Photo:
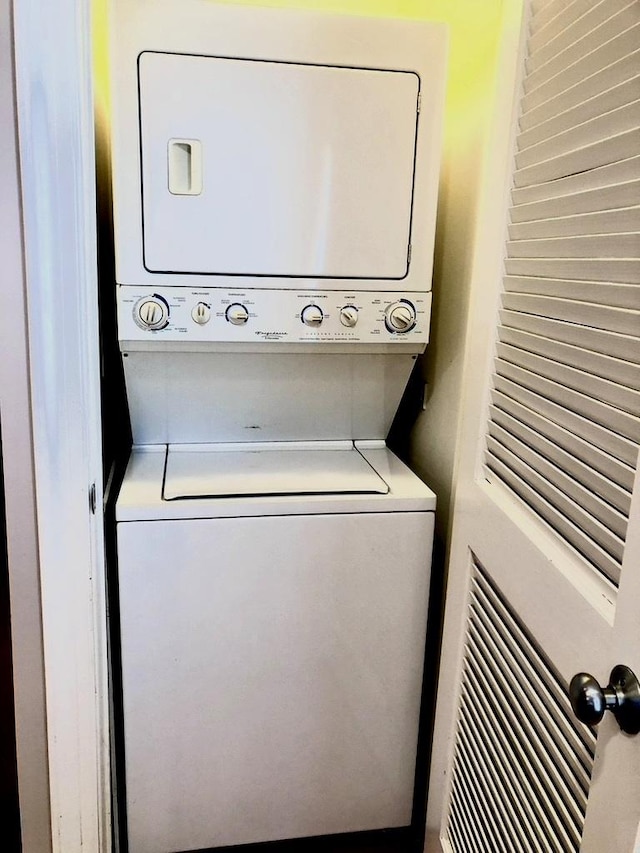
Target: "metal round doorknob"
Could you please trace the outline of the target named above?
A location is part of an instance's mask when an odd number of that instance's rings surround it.
[[[629,734],[637,734],[640,730],[640,685],[633,671],[624,665],[618,665],[611,671],[609,685],[603,689],[593,676],[584,672],[576,674],[572,679],[569,688],[569,695],[574,714],[582,722],[592,726],[599,723],[608,709],[615,717],[621,730]]]

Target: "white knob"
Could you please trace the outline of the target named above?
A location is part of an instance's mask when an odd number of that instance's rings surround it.
[[[133,314],[135,322],[142,328],[146,330],[155,330],[160,329],[166,326],[168,322],[169,312],[168,306],[164,300],[154,296],[142,298],[135,306]]]
[[[226,318],[231,324],[239,326],[247,323],[249,316],[247,308],[243,305],[238,303],[234,303],[228,307],[225,314]]]
[[[387,329],[392,332],[399,333],[405,333],[411,330],[415,326],[416,320],[416,312],[414,306],[408,302],[403,300],[392,304],[386,309],[386,316],[385,318]]]
[[[324,316],[320,307],[316,305],[311,304],[308,305],[302,310],[301,315],[302,322],[306,325],[312,327],[317,327],[321,325]]]
[[[340,318],[340,322],[345,326],[351,328],[355,326],[358,320],[358,309],[352,305],[348,305],[341,308],[339,316]]]
[[[211,314],[210,306],[200,301],[192,310],[191,314],[193,321],[200,325],[204,325],[209,322]]]

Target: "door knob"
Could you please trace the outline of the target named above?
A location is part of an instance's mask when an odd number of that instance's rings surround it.
[[[592,675],[585,673],[578,673],[572,678],[569,688],[569,695],[574,714],[582,722],[592,726],[598,724],[603,718],[605,711],[610,710],[615,717],[621,730],[629,734],[637,734],[640,730],[640,685],[633,671],[624,665],[618,665],[611,671],[609,685],[603,689]]]

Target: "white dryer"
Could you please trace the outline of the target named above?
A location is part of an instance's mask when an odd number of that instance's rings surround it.
[[[163,853],[288,838],[406,826],[411,823],[435,497],[381,442],[315,442],[250,445],[142,447],[134,450],[117,505],[128,834],[131,853]]]

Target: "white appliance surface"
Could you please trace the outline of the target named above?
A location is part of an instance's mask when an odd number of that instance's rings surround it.
[[[112,135],[116,278],[120,285],[234,288],[234,277],[243,278],[242,287],[306,290],[358,287],[362,291],[426,292],[430,290],[445,81],[447,30],[442,24],[301,10],[250,7],[199,0],[113,0],[110,57],[112,72]]]
[[[254,344],[252,352],[209,352],[184,350],[180,345],[155,341],[126,352],[123,361],[134,442],[144,444],[363,439],[384,439],[387,435],[416,358],[396,347],[390,353],[361,351],[353,345],[350,352],[308,348],[301,352],[283,352],[277,344]]]
[[[161,498],[166,448],[135,449],[118,503],[118,545],[128,829],[130,853],[165,853],[251,842],[408,825],[411,819],[433,524],[433,494],[378,442],[360,449],[389,486],[389,494],[243,497],[166,501]]]
[[[151,272],[314,278],[402,279],[407,274],[420,77],[415,73],[143,52],[138,59],[139,72],[145,267]],[[175,146],[188,147],[187,136],[197,145],[197,154],[186,150],[184,191],[172,183],[172,171],[183,168],[179,160],[174,167],[172,153]],[[189,174],[197,155],[197,190]]]
[[[261,497],[244,495],[194,498],[187,500],[166,500],[163,493],[164,479],[168,447],[164,445],[134,446],[116,504],[116,521],[148,521],[162,519],[216,518],[336,513],[419,512],[434,512],[436,504],[436,495],[380,441],[358,441],[353,445],[388,487],[387,494],[357,494],[351,493],[266,495]],[[325,442],[310,442],[308,446],[318,448],[324,446]],[[339,442],[340,447],[348,447],[352,442]],[[332,449],[337,443],[326,442]],[[235,448],[249,448],[249,444]]]
[[[387,494],[389,487],[359,452],[348,442],[346,447],[327,442],[304,446],[297,442],[285,443],[248,444],[241,448],[231,443],[205,447],[194,447],[190,445],[170,445],[168,449],[163,490],[164,500],[189,499],[203,497],[354,493]]]
[[[349,291],[281,291],[256,289],[245,278],[237,280],[233,288],[156,287],[151,295],[145,287],[118,287],[118,325],[121,348],[125,349],[134,342],[159,343],[163,342],[186,343],[268,344],[272,347],[279,344],[304,344],[343,345],[356,343],[397,349],[410,348],[420,353],[428,341],[431,300],[431,293],[403,293],[401,300],[396,293]],[[157,329],[143,329],[136,319],[139,306],[151,297],[166,304],[167,324]],[[415,325],[403,333],[392,332],[385,322],[389,307],[398,303],[408,305],[415,310]],[[311,306],[321,311],[321,322],[316,326],[306,325],[302,317]],[[237,325],[229,320],[230,312],[239,308],[246,313],[246,322]],[[345,311],[349,312],[351,325],[345,324]],[[207,318],[205,323],[199,311]]]

